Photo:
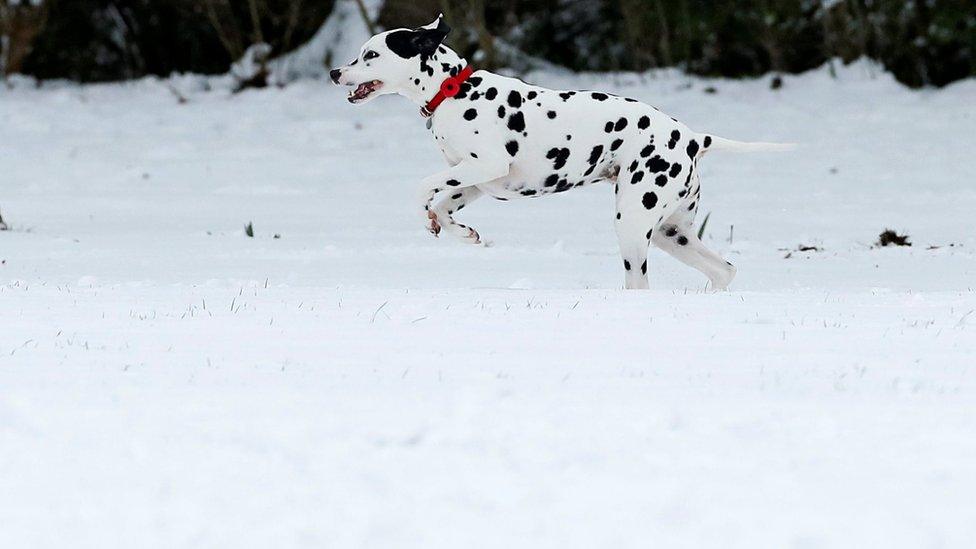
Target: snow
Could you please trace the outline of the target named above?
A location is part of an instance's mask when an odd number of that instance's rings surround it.
[[[528,79],[545,85],[605,89],[645,100],[700,130],[732,138],[800,142],[794,154],[709,155],[703,163],[703,213],[712,212],[705,240],[739,267],[730,292],[706,294],[704,278],[657,251],[650,252],[651,292],[625,292],[612,227],[611,189],[602,185],[542,200],[476,202],[458,216],[495,244],[485,249],[432,237],[417,223],[412,200],[417,182],[443,164],[414,107],[395,97],[354,108],[327,82],[311,80],[233,95],[193,77],[80,87],[58,83],[37,89],[22,79],[0,90],[0,210],[11,229],[0,234],[0,542],[2,547],[756,547],[968,547],[976,535],[976,382],[976,245],[970,221],[976,206],[970,136],[976,134],[976,80],[938,90],[908,91],[875,66],[863,62],[793,77],[776,93],[767,82],[692,79],[675,72],[584,75],[534,73]],[[914,247],[877,249],[871,245],[885,227],[909,234]],[[795,252],[799,244],[821,247],[821,252]]]

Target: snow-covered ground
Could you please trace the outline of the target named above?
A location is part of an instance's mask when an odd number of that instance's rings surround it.
[[[611,189],[603,185],[541,200],[476,202],[458,216],[496,245],[483,249],[429,236],[413,214],[416,181],[443,165],[414,107],[395,97],[352,108],[338,89],[318,80],[236,95],[199,91],[197,78],[98,86],[0,87],[0,208],[11,229],[0,236],[0,547],[956,547],[973,547],[976,531],[976,244],[974,236],[976,80],[937,91],[907,91],[870,64],[857,63],[831,78],[825,70],[786,79],[782,91],[768,91],[768,79],[738,82],[690,79],[672,71],[643,75],[532,75],[529,80],[550,86],[606,89],[653,103],[696,129],[738,139],[798,141],[800,151],[775,155],[711,155],[703,162],[703,212],[712,212],[705,241],[736,264],[740,273],[728,293],[704,293],[704,278],[657,251],[650,252],[651,292],[626,292],[612,228]],[[909,234],[913,247],[875,249],[871,243],[887,227]],[[180,105],[168,85],[180,89],[190,101]]]

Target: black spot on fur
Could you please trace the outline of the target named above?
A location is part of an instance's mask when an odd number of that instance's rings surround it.
[[[574,92],[570,91],[568,92],[564,92],[557,94],[563,99],[564,103],[566,101],[576,93]]]
[[[605,125],[604,130],[607,134],[612,132],[614,127],[614,123],[612,121],[608,121]]]
[[[524,196],[531,196],[535,195],[537,191],[536,190],[528,189],[529,190],[524,190],[520,193]]]
[[[649,144],[640,151],[640,156],[643,158],[649,157],[654,151],[655,150],[655,146],[653,144]]]
[[[557,115],[558,114],[554,111],[551,110],[547,112],[547,117],[550,119],[555,119]]]
[[[629,271],[631,270],[631,266],[628,260],[627,261],[625,258],[624,263],[625,270]]]
[[[469,78],[466,81],[470,83],[472,87],[478,87],[482,82],[482,77],[473,76]]]
[[[567,148],[552,148],[547,152],[546,157],[551,160],[553,160],[553,166],[555,170],[558,170],[565,166],[566,162],[570,155],[570,150]]]
[[[681,235],[676,240],[679,245],[684,246],[688,244],[688,239],[685,235]]]
[[[456,180],[452,179],[451,179],[446,182],[446,185],[451,186],[459,186],[460,184],[460,182]]]
[[[623,144],[623,140],[621,139],[615,139],[611,144],[610,149],[611,151],[615,151]]]
[[[517,108],[521,106],[522,102],[522,98],[520,94],[516,91],[512,90],[508,95],[507,102],[510,107]]]
[[[517,132],[523,132],[525,129],[525,123],[523,113],[519,111],[517,111],[509,117],[507,126],[510,129]]]
[[[642,263],[641,268],[641,273],[646,275],[647,269],[647,262],[646,260]]]
[[[588,163],[592,165],[596,164],[601,155],[603,151],[603,145],[596,145],[591,151],[588,161]]]
[[[533,91],[531,91],[527,93],[527,99],[531,100],[535,98],[537,96],[537,92]]]
[[[682,169],[682,167],[679,163],[673,163],[669,172],[669,176],[672,178],[676,178],[680,173]]]
[[[545,188],[546,187],[551,187],[556,185],[559,179],[558,174],[550,174],[546,179],[544,183]]]
[[[501,104],[498,108],[497,113],[499,118],[504,118],[506,113],[505,107]]]
[[[710,136],[705,136],[703,141],[704,147],[705,148],[711,147],[710,146],[712,142],[712,137]]]
[[[668,143],[668,148],[673,150],[677,144],[680,139],[681,135],[678,130],[673,130],[670,135],[670,140]]]
[[[517,153],[519,149],[518,142],[514,140],[507,142],[505,146],[507,151],[510,155],[514,157]]]
[[[451,196],[452,201],[453,200],[456,200],[462,197],[463,195],[463,193],[457,193]]]
[[[618,119],[614,125],[614,130],[617,131],[621,131],[626,128],[628,122],[626,118],[622,117]]]
[[[649,210],[654,208],[658,201],[658,196],[653,192],[648,192],[643,195],[642,202],[645,208]]]
[[[646,116],[641,116],[641,117],[638,122],[638,128],[642,130],[646,129],[650,126],[650,121],[649,117],[645,115]]]
[[[497,89],[494,87],[490,87],[485,93],[485,98],[489,100],[493,100],[496,98],[497,94]]]
[[[661,157],[656,155],[650,159],[647,163],[647,168],[653,173],[657,173],[666,171],[669,168],[670,164]]]
[[[687,146],[686,151],[690,159],[695,159],[696,156],[699,150],[699,145],[695,140],[691,140]]]
[[[616,215],[616,219],[618,220],[622,219],[620,218],[622,217],[620,212],[617,212]]]
[[[659,174],[655,179],[655,183],[657,186],[662,187],[666,185],[668,181],[668,177],[663,174]]]
[[[628,168],[628,171],[632,173],[637,169],[638,165],[638,161],[634,160]]]
[[[672,226],[667,228],[665,232],[665,236],[670,237],[674,237],[677,233],[678,232],[676,228]]]
[[[465,111],[463,115],[464,119],[469,121],[474,120],[477,116],[477,110],[473,108],[470,108]]]
[[[598,92],[594,92],[590,94],[592,98],[598,101],[604,101],[610,97],[606,94]]]
[[[631,182],[632,184],[636,184],[643,180],[644,175],[644,171],[639,171],[635,173],[634,173],[632,177]]]

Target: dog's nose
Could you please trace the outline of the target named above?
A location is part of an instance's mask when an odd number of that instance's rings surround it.
[[[339,79],[341,75],[341,73],[340,69],[332,69],[329,74],[331,79],[335,84],[339,84]]]

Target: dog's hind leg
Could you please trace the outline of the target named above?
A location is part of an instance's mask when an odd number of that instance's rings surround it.
[[[647,227],[653,226],[652,219],[655,223],[661,214],[660,205],[643,199],[639,191],[632,184],[615,181],[616,205],[616,218],[615,227],[624,268],[626,289],[645,289],[649,287],[647,276],[647,255],[650,244],[650,236]]]
[[[654,232],[652,239],[654,245],[689,266],[703,273],[710,280],[713,290],[725,290],[737,272],[735,267],[704,245],[697,236],[693,224],[697,202],[688,202],[661,224]]]
[[[619,245],[625,271],[625,289],[649,289],[649,283],[646,275],[647,269],[647,253],[650,244],[645,234],[641,234],[640,229],[631,224],[618,223],[616,227]]]
[[[452,235],[465,242],[475,244],[481,244],[480,235],[476,230],[466,225],[457,222],[453,219],[453,215],[470,203],[483,196],[482,191],[476,187],[463,187],[439,202],[429,210],[430,224],[427,229],[435,235],[442,231]]]

